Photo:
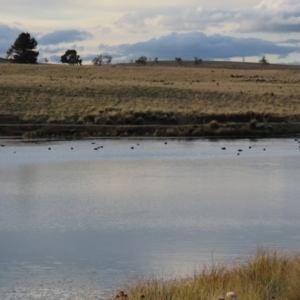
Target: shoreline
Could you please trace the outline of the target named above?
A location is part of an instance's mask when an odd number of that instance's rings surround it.
[[[125,137],[177,137],[190,138],[205,137],[228,138],[239,138],[258,137],[256,138],[293,136],[300,135],[300,123],[259,123],[255,124],[249,123],[226,123],[210,122],[209,124],[173,125],[100,125],[88,124],[84,125],[74,124],[0,124],[0,137],[15,137],[27,139],[44,138],[72,138],[77,139],[91,137],[104,137],[108,138]]]

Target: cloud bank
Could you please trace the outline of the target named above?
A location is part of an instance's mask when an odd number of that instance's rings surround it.
[[[297,0],[262,0],[258,5],[249,8],[229,9],[213,9],[201,7],[195,7],[187,6],[186,8],[178,7],[170,7],[162,9],[154,9],[146,11],[138,11],[125,14],[115,22],[116,26],[130,31],[145,30],[157,27],[163,30],[178,31],[200,31],[211,30],[224,32],[251,33],[298,33],[300,30],[300,2]]]
[[[284,57],[294,52],[300,52],[299,47],[280,45],[273,42],[254,38],[238,38],[216,34],[217,35],[207,35],[200,32],[182,33],[183,34],[174,33],[155,39],[151,39],[145,42],[141,42],[130,44],[124,44],[116,46],[112,46],[101,44],[99,46],[99,50],[111,53],[115,58],[132,59],[136,59],[142,55],[149,57],[169,60],[179,56],[183,59],[193,60],[195,56],[208,60],[219,59],[229,59],[233,57],[261,56],[265,54],[273,54]]]
[[[38,39],[39,44],[44,45],[56,45],[62,43],[72,43],[78,41],[82,41],[94,38],[92,34],[86,31],[80,31],[73,29],[70,30],[60,30],[52,32],[53,33],[46,34],[42,36]]]
[[[13,44],[15,40],[22,31],[19,29],[15,27],[11,27],[7,25],[3,24],[0,24],[0,54],[4,54],[2,55],[4,56],[9,47]]]

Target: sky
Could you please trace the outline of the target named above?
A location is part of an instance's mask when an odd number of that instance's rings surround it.
[[[100,0],[53,0],[49,1],[37,0],[1,0],[0,37],[0,57],[5,57],[6,52],[21,32],[28,32],[38,41],[39,61],[43,61],[46,57],[51,62],[59,62],[61,56],[68,49],[76,49],[85,63],[90,63],[95,56],[101,54],[110,54],[113,58],[113,62],[125,62],[138,59],[141,55],[150,58],[174,60],[175,56],[191,60],[196,56],[205,60],[229,60],[242,61],[242,56],[247,61],[257,61],[265,54],[270,63],[300,63],[300,0],[294,0],[183,0],[153,0],[149,1],[139,0],[112,0],[106,1]]]

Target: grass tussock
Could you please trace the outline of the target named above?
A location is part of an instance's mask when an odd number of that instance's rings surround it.
[[[242,261],[231,266],[217,265],[210,267],[205,267],[200,271],[195,273],[192,277],[167,281],[154,279],[144,279],[136,280],[115,296],[116,299],[149,300],[209,300],[230,299],[253,300],[296,300],[300,299],[300,255],[289,256],[278,252],[268,252],[260,248],[253,257],[243,259]],[[236,299],[234,295],[237,295]]]
[[[220,123],[233,122],[249,122],[253,119],[260,123],[271,122],[300,122],[300,103],[298,95],[300,94],[300,77],[295,68],[277,69],[266,68],[241,70],[224,68],[219,68],[222,64],[216,64],[197,67],[191,66],[183,68],[171,67],[159,65],[143,67],[130,66],[112,66],[98,67],[90,66],[32,65],[0,64],[0,123],[53,124],[87,124],[110,125],[146,125],[150,124],[173,125],[206,124],[213,120]]]

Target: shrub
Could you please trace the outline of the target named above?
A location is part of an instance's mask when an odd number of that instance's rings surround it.
[[[220,124],[215,120],[212,120],[209,124],[209,128],[213,130],[216,130],[220,128]]]

